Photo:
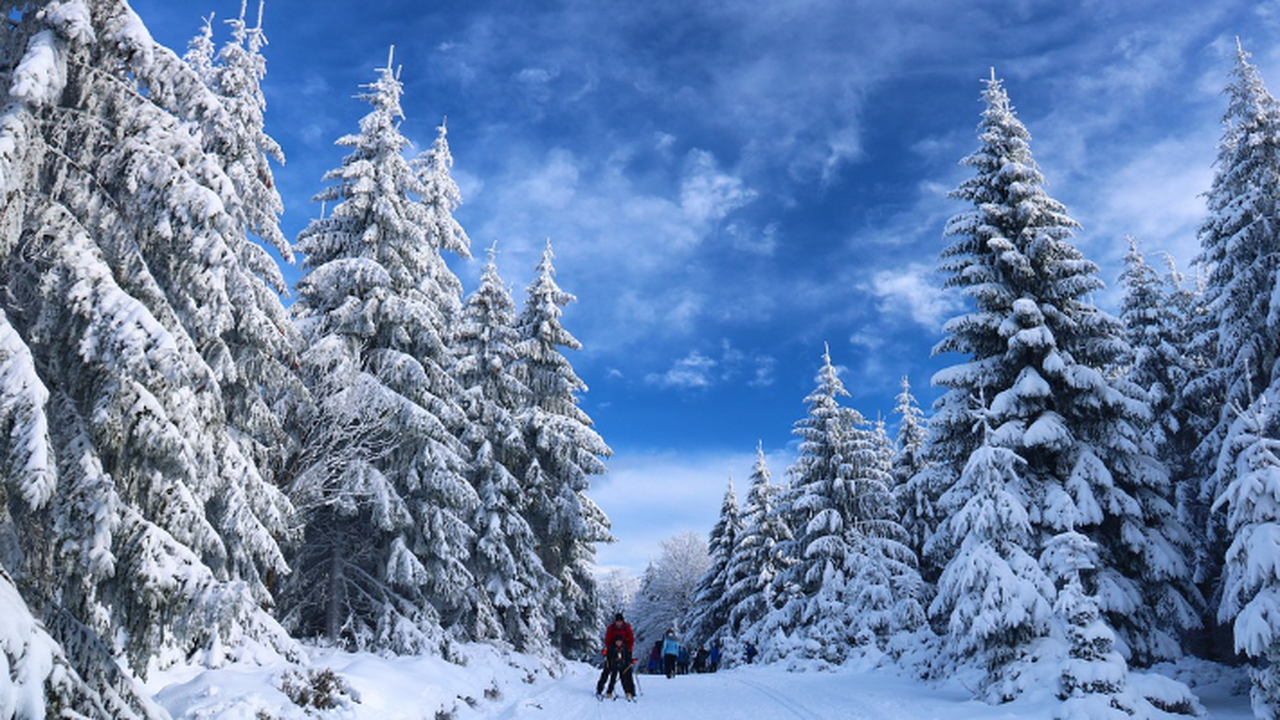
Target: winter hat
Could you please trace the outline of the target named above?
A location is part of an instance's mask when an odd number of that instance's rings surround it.
[[[624,619],[623,614],[619,612],[615,616],[614,620],[616,621],[614,622],[620,622],[624,621]]]

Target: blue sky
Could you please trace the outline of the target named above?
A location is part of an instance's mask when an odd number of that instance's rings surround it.
[[[1099,1],[799,0],[793,2],[558,0],[532,2],[375,0],[355,5],[269,0],[265,8],[267,125],[288,156],[275,176],[285,200],[284,233],[292,238],[319,209],[308,200],[344,153],[332,142],[355,128],[368,106],[352,98],[386,61],[392,44],[405,86],[403,132],[426,149],[445,115],[464,203],[456,215],[472,237],[475,260],[452,263],[469,291],[475,287],[486,248],[497,241],[499,270],[521,300],[544,241],[553,241],[561,287],[579,296],[564,321],[586,347],[569,356],[590,389],[581,402],[616,455],[592,494],[610,516],[619,542],[599,549],[600,564],[640,572],[666,536],[711,529],[730,475],[742,500],[758,440],[780,482],[794,452],[792,433],[828,342],[856,408],[869,417],[889,414],[901,375],[908,375],[924,407],[932,401],[931,374],[957,358],[929,356],[943,322],[960,307],[933,273],[945,221],[962,207],[944,196],[967,175],[957,161],[975,148],[982,81],[995,67],[1028,129],[1050,191],[1083,226],[1075,240],[1113,289],[1128,235],[1189,265],[1209,183],[1237,34],[1274,87],[1280,80],[1280,2]],[[133,6],[158,40],[181,53],[210,11],[220,20],[240,12],[236,0],[135,0]],[[1108,289],[1096,301],[1114,312],[1119,297]]]

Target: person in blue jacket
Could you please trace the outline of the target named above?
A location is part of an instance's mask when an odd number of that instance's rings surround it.
[[[665,674],[667,678],[672,678],[675,674],[677,661],[681,648],[680,644],[676,638],[674,629],[668,629],[663,640],[663,654]]]

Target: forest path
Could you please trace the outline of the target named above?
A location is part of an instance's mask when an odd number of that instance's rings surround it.
[[[874,689],[860,683],[841,683],[824,673],[791,674],[774,669],[740,668],[709,674],[679,676],[669,679],[660,675],[639,675],[639,700],[633,704],[621,699],[597,701],[593,692],[599,671],[582,665],[541,692],[521,700],[495,717],[507,720],[607,720],[611,718],[672,717],[712,718],[746,718],[753,720],[913,720],[940,717],[910,701],[910,682],[887,676]]]

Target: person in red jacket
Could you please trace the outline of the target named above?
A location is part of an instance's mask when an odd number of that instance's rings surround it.
[[[631,658],[635,639],[631,626],[625,622],[622,613],[616,613],[613,623],[608,626],[605,635],[604,649],[601,654],[607,656],[610,648],[614,646],[616,640],[621,639],[625,648],[627,658]],[[597,684],[597,695],[602,695],[609,675],[609,665],[607,661]]]

